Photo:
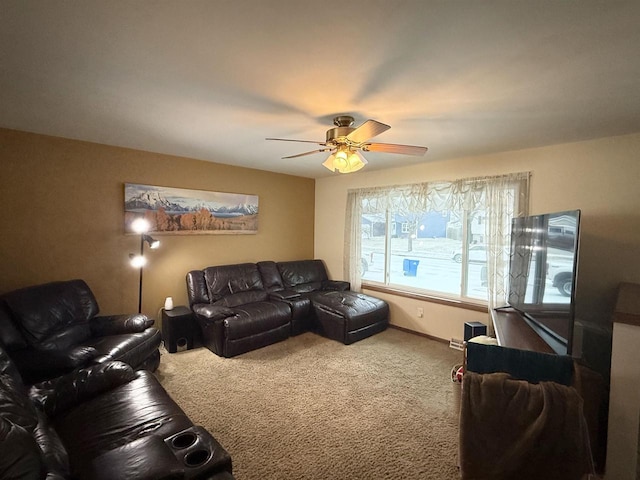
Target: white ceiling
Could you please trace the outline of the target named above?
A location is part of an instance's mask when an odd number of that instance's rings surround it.
[[[369,117],[393,126],[375,141],[428,146],[425,157],[367,153],[370,170],[493,152],[555,144],[640,131],[640,1],[506,0],[502,1],[364,0],[210,0],[206,1],[96,0],[79,1],[3,0],[0,5],[0,127],[4,127],[315,178],[334,175],[320,165],[327,156],[321,153],[283,161],[280,157],[315,149],[311,144],[264,141],[267,136],[322,141],[336,114],[351,114],[357,126]]]

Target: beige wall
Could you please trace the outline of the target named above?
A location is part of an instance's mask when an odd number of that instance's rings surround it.
[[[47,281],[77,278],[85,279],[94,292],[103,313],[136,312],[138,299],[138,271],[129,266],[128,253],[139,251],[139,236],[125,235],[123,227],[124,183],[135,183],[217,191],[254,194],[259,196],[259,229],[256,235],[160,235],[161,248],[148,252],[149,262],[144,271],[143,311],[155,317],[167,296],[172,296],[176,305],[186,303],[185,273],[211,265],[264,260],[289,260],[313,257],[314,180],[310,179],[90,143],[0,129],[0,220],[2,227],[0,238],[0,292]]]
[[[579,208],[583,211],[579,283],[579,315],[586,320],[609,321],[615,288],[620,281],[640,282],[640,191],[637,187],[640,165],[634,156],[640,149],[640,134],[439,162],[428,162],[410,167],[335,176],[317,180],[313,180],[146,152],[0,129],[0,196],[2,231],[0,238],[0,292],[36,283],[65,278],[84,278],[95,292],[104,313],[114,313],[136,309],[138,277],[128,264],[128,253],[139,249],[138,238],[122,233],[123,186],[126,182],[256,194],[260,196],[260,223],[258,235],[162,235],[162,249],[150,252],[144,280],[144,311],[155,316],[165,297],[172,295],[177,305],[185,302],[184,274],[189,270],[210,265],[267,259],[282,260],[315,257],[325,259],[332,278],[342,278],[343,232],[346,193],[348,188],[448,179],[528,170],[532,171],[531,213]],[[381,295],[391,303],[393,324],[442,338],[461,337],[464,321],[487,321],[483,313],[388,295]],[[424,308],[424,318],[416,317],[417,306]],[[314,236],[314,200],[315,204],[315,248]]]
[[[354,175],[337,175],[316,181],[315,256],[325,260],[332,276],[343,276],[343,227],[347,190],[352,188],[409,183],[433,180],[447,180],[522,171],[532,171],[530,210],[532,214],[574,209],[582,209],[581,245],[578,286],[578,317],[589,322],[610,322],[615,289],[621,281],[640,282],[640,163],[637,158],[640,147],[640,133],[597,140],[430,163],[428,152],[422,165],[379,171],[363,171]],[[464,321],[488,321],[486,314],[388,295],[387,299],[392,305],[391,323],[445,339],[462,337]],[[418,306],[424,307],[424,318],[417,318],[416,311]]]

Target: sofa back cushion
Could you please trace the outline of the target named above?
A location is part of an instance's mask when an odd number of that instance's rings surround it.
[[[35,408],[21,380],[10,372],[11,368],[6,368],[10,361],[0,346],[0,453],[0,478],[44,478],[44,472],[55,472],[62,478],[67,478],[69,472],[67,455],[64,446],[53,429],[49,425],[48,419],[44,412]]]
[[[226,306],[234,306],[239,304],[262,300],[267,298],[267,294],[264,288],[259,271],[256,264],[250,263],[243,264],[208,267],[204,271],[210,302],[214,304],[222,304]],[[235,305],[224,303],[219,303],[222,299],[235,295],[230,301]]]
[[[288,289],[303,293],[319,290],[322,288],[322,283],[328,279],[325,267],[321,260],[303,260],[301,261],[279,262],[277,266],[283,281],[285,289]]]
[[[187,273],[186,278],[189,305],[192,309],[194,305],[201,304],[210,304],[211,302],[209,297],[207,284],[203,270],[194,270]]]
[[[0,375],[6,375],[12,377],[14,381],[18,384],[22,384],[23,380],[16,366],[11,358],[7,353],[5,349],[0,342]]]
[[[4,298],[16,322],[20,327],[29,343],[44,348],[65,348],[90,337],[90,330],[88,321],[99,312],[97,301],[87,284],[82,280],[73,280],[55,282],[29,287],[5,294]]]
[[[70,478],[70,469],[68,453],[57,433],[46,414],[42,411],[38,409],[38,424],[34,432],[34,437],[40,449],[42,460],[47,471],[50,475],[47,476],[46,480],[52,480],[57,478],[61,478],[65,479]]]
[[[41,451],[32,434],[20,426],[13,423],[6,418],[0,417],[0,450],[2,453],[0,456],[0,478],[7,479],[40,479],[45,478],[45,468],[41,456]]]
[[[38,422],[36,409],[30,400],[23,384],[10,375],[6,374],[0,374],[0,418],[4,419],[24,429],[32,434]]]
[[[4,300],[0,299],[0,342],[7,350],[12,351],[27,347],[27,342],[15,324],[10,311]]]
[[[275,262],[271,261],[262,261],[257,263],[258,269],[261,275],[262,281],[265,288],[268,292],[279,291],[284,289],[284,286],[282,278]]]

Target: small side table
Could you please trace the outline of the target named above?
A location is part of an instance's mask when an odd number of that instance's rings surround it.
[[[194,341],[199,339],[199,329],[192,312],[187,306],[177,306],[170,310],[162,309],[162,334],[165,346],[169,353],[174,353],[179,349],[192,349],[194,346]]]

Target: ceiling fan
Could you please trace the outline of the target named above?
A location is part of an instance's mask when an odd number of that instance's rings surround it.
[[[325,142],[316,141],[273,138],[265,138],[269,140],[309,143],[314,143],[322,147],[318,149],[290,156],[282,157],[284,159],[295,158],[307,155],[324,152],[332,153],[322,165],[333,172],[348,173],[355,172],[368,163],[359,151],[390,153],[421,156],[426,153],[428,147],[382,143],[373,143],[368,140],[391,128],[389,125],[370,119],[358,127],[352,127],[355,119],[351,116],[342,116],[336,116],[333,120],[335,127],[327,130]]]

